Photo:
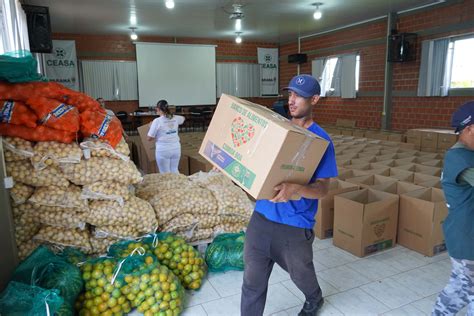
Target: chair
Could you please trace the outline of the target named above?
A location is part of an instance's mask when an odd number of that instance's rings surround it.
[[[204,131],[205,118],[204,115],[203,110],[199,108],[194,108],[196,109],[191,109],[190,115],[190,119],[192,126],[193,131],[196,131],[196,127],[197,128],[202,131]]]
[[[127,112],[123,111],[118,111],[116,114],[116,116],[120,121],[124,130],[129,133],[131,133],[133,130],[133,122],[129,120]]]

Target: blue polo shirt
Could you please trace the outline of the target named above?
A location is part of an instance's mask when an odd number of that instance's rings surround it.
[[[268,200],[258,200],[256,203],[255,210],[270,220],[279,223],[302,228],[312,229],[315,223],[314,217],[317,211],[318,203],[318,199],[301,198],[300,200],[291,200],[287,202],[274,203]],[[321,137],[329,141],[329,145],[309,183],[314,183],[319,178],[330,178],[338,176],[334,146],[329,136],[320,126],[313,122],[308,128],[308,130]]]

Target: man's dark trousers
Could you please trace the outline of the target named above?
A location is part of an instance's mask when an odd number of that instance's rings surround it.
[[[263,314],[265,305],[269,278],[275,262],[288,272],[293,282],[304,294],[307,301],[318,302],[322,297],[322,293],[316,277],[313,262],[313,253],[312,244],[314,240],[314,232],[310,229],[305,229],[269,221],[261,214],[254,211],[247,229],[244,251],[245,268],[241,300],[241,316],[259,316]]]

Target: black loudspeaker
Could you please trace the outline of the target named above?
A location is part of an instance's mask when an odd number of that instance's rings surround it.
[[[388,62],[405,62],[412,61],[416,60],[416,45],[417,35],[414,33],[400,33],[390,35],[389,40]]]
[[[53,47],[51,33],[51,25],[50,20],[49,11],[48,7],[28,5],[23,5],[27,20],[27,24],[30,48],[30,52],[43,53],[51,53]]]
[[[294,63],[301,64],[307,62],[307,54],[303,54],[299,53],[298,54],[294,54],[288,55],[288,63]]]

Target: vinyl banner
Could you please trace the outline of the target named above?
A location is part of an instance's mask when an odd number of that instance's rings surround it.
[[[260,93],[261,97],[270,96],[274,97],[279,95],[278,60],[278,48],[257,48],[258,52],[258,62],[260,65]]]
[[[51,54],[43,54],[43,62],[45,71],[45,75],[50,81],[57,82],[73,90],[79,90],[78,70],[77,63],[75,41],[71,40],[53,40],[53,48]]]

